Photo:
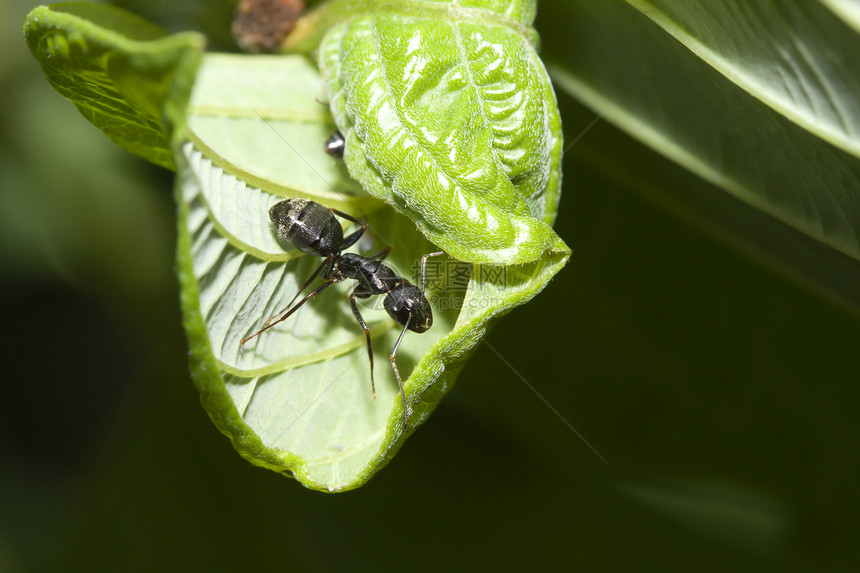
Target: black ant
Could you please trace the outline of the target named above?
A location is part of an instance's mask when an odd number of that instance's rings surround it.
[[[350,279],[359,281],[349,298],[352,312],[365,334],[369,359],[373,397],[376,398],[373,370],[373,356],[370,332],[356,305],[356,298],[367,298],[377,295],[386,295],[382,305],[390,317],[403,328],[389,357],[399,385],[403,408],[403,427],[407,427],[409,417],[403,384],[396,362],[396,353],[407,330],[422,334],[431,327],[433,320],[431,307],[424,295],[426,261],[429,257],[445,254],[441,251],[423,256],[421,266],[421,289],[415,286],[382,262],[392,250],[390,246],[368,257],[342,251],[355,244],[367,229],[367,224],[347,214],[306,199],[283,200],[270,208],[269,214],[279,237],[291,243],[300,251],[325,258],[320,265],[303,284],[286,309],[269,319],[261,329],[241,340],[241,345],[288,318],[306,302],[331,285]],[[325,282],[293,306],[296,299],[322,271]],[[342,227],[334,215],[360,225],[359,229],[344,238]]]

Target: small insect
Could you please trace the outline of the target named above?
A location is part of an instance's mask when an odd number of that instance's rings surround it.
[[[345,144],[345,140],[341,132],[336,130],[329,137],[324,144],[325,152],[332,156],[339,159],[343,159]]]
[[[347,214],[306,199],[289,199],[275,204],[269,211],[269,216],[275,226],[278,236],[291,243],[300,251],[325,258],[320,265],[303,284],[285,309],[268,320],[261,329],[241,340],[242,345],[290,316],[305,303],[330,286],[348,279],[359,282],[349,296],[351,309],[358,323],[365,333],[370,367],[373,397],[376,398],[373,370],[374,364],[370,332],[356,304],[356,298],[367,298],[378,295],[386,295],[382,305],[390,317],[403,328],[389,356],[399,387],[403,408],[403,428],[407,428],[409,416],[402,379],[396,364],[396,353],[407,330],[419,333],[427,331],[433,324],[432,310],[424,294],[427,258],[445,253],[439,252],[423,255],[421,266],[421,289],[415,286],[382,262],[391,251],[391,246],[367,257],[352,253],[341,252],[357,242],[367,228],[366,224]],[[294,305],[295,300],[321,272],[325,282]],[[341,226],[335,215],[359,225],[359,229],[345,237]]]

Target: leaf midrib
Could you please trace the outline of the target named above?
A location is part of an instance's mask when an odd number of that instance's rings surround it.
[[[242,369],[228,364],[217,358],[216,362],[221,370],[238,378],[252,378],[279,373],[302,366],[336,358],[348,354],[358,348],[363,347],[366,343],[366,337],[362,334],[354,337],[342,344],[314,353],[289,358],[276,362],[264,367],[249,369]],[[387,319],[367,325],[371,332],[371,340],[378,338],[393,328],[395,324],[392,320]]]

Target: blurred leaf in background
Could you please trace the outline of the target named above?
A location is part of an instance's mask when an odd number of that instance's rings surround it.
[[[856,260],[725,192],[719,182],[668,160],[610,124],[628,125],[609,113],[576,141],[598,112],[558,92],[570,149],[565,158],[565,188],[556,230],[575,251],[570,264],[536,301],[512,314],[489,336],[489,344],[608,459],[607,468],[492,351],[481,350],[463,370],[458,387],[394,463],[358,492],[324,497],[244,463],[211,427],[188,380],[172,268],[173,216],[169,176],[116,149],[45,83],[17,31],[32,2],[0,3],[4,47],[0,209],[5,323],[0,489],[0,569],[12,571],[115,571],[259,569],[289,565],[292,569],[437,569],[443,566],[558,568],[605,571],[848,570],[856,569],[860,428],[855,350],[860,336],[855,300]],[[577,78],[596,68],[622,88],[629,105],[660,101],[660,88],[679,69],[684,75],[669,82],[672,92],[691,81],[729,81],[644,14],[619,1],[602,3],[618,11],[611,19],[592,4],[544,1],[538,8],[544,56]],[[743,89],[734,88],[739,107],[769,118],[774,132],[722,143],[725,155],[783,159],[765,144],[772,135],[810,142],[811,130],[782,116]],[[709,138],[701,122],[731,132],[705,98],[660,111],[685,117],[678,132]],[[820,35],[829,43],[845,35],[848,24],[816,12]],[[830,142],[803,161],[839,156],[856,176],[852,154]],[[620,23],[642,29],[655,44],[626,47]],[[780,2],[787,9],[809,3]]]

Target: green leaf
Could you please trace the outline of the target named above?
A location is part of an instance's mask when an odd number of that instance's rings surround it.
[[[860,51],[860,35],[842,23],[820,4],[803,0],[790,0],[777,3],[752,3],[739,0],[725,0],[716,4],[683,0],[628,0],[632,5],[732,82],[807,131],[860,158],[860,77],[856,72],[857,55]]]
[[[351,175],[370,193],[409,217],[428,239],[462,261],[496,264],[522,264],[569,250],[551,228],[560,192],[561,124],[551,83],[532,45],[534,2],[371,2],[332,2],[324,9],[338,16],[335,25],[323,18],[318,26],[327,30],[319,49],[319,62],[336,123],[346,139],[345,159]]]
[[[783,53],[750,48],[742,57],[729,48],[730,38],[716,44],[723,53],[737,56],[735,64],[747,76],[743,87],[733,81],[740,72],[721,74],[639,12],[619,1],[597,3],[582,1],[547,4],[552,19],[571,23],[566,40],[547,43],[546,48],[562,64],[552,68],[556,84],[632,135],[710,182],[816,240],[830,246],[855,259],[860,258],[860,161],[846,150],[855,146],[853,112],[856,102],[845,108],[846,94],[841,92],[857,80],[847,77],[847,67],[835,66],[824,79],[815,77],[814,69],[796,66],[794,77],[782,79],[771,73]],[[795,43],[792,59],[818,49],[807,37],[824,31],[814,23],[827,16],[807,3],[806,8],[817,12],[812,24],[800,23],[759,29],[775,47]],[[809,95],[810,106],[796,104],[792,121],[758,99],[792,92],[793,86],[826,86]],[[829,132],[833,141],[839,132],[828,109],[849,110],[843,117],[841,150],[820,137]],[[702,16],[697,26],[710,26],[707,37],[717,39],[730,23]],[[837,38],[844,35],[845,27],[831,15]],[[799,122],[802,118],[817,125],[815,133]],[[853,50],[854,40],[845,39],[845,48]],[[776,87],[781,80],[786,84],[781,93]],[[764,87],[751,96],[756,83]],[[827,86],[839,86],[832,94]],[[690,10],[697,3],[684,3]],[[720,61],[736,59],[724,55]],[[809,116],[813,107],[818,115]]]
[[[172,169],[174,165],[166,133],[170,126],[164,126],[165,121],[182,121],[169,106],[170,102],[180,101],[189,88],[186,83],[192,76],[206,40],[198,34],[186,33],[167,36],[165,32],[139,17],[111,6],[85,3],[65,3],[39,7],[30,12],[25,22],[24,33],[30,49],[41,65],[46,77],[57,91],[74,103],[85,118],[98,127],[113,141],[125,149],[158,165]]]
[[[343,297],[349,285],[330,289],[291,318],[243,346],[238,343],[284,307],[320,261],[276,240],[268,220],[268,207],[286,197],[304,197],[369,220],[371,231],[358,248],[368,252],[391,244],[396,248],[387,260],[401,275],[418,283],[416,264],[425,253],[439,250],[416,230],[416,223],[365,192],[350,176],[344,164],[324,154],[323,142],[336,127],[326,104],[319,73],[307,58],[296,56],[263,57],[211,55],[201,59],[202,41],[198,35],[167,35],[122,11],[98,6],[73,4],[34,10],[27,19],[27,39],[54,86],[75,103],[88,118],[122,146],[162,165],[176,165],[179,212],[178,270],[194,380],[208,414],[244,457],[256,464],[294,476],[309,487],[335,492],[360,486],[390,460],[410,432],[427,419],[494,318],[533,298],[565,263],[570,252],[550,228],[558,200],[561,133],[553,95],[543,68],[529,68],[523,97],[518,99],[516,82],[507,84],[507,98],[525,104],[500,113],[540,122],[544,133],[532,141],[519,138],[515,129],[505,136],[525,154],[535,153],[539,160],[503,161],[492,167],[496,182],[492,198],[499,226],[513,219],[547,234],[544,242],[515,241],[511,248],[521,250],[500,266],[443,259],[431,262],[428,292],[436,320],[429,333],[406,335],[396,358],[404,377],[411,425],[406,430],[395,376],[386,359],[401,331],[374,297],[361,310],[375,338],[377,399],[372,398],[365,339]],[[531,66],[537,61],[529,44],[519,36],[517,42]],[[440,196],[434,208],[452,211]],[[459,142],[463,153],[472,140]],[[164,156],[169,148],[173,153],[173,163]]]
[[[741,254],[755,265],[764,267],[834,303],[856,315],[860,315],[860,266],[857,261],[821,243],[735,198],[639,142],[616,129],[598,123],[566,154],[566,160],[575,158],[602,175],[604,185],[608,181],[658,206],[686,225]],[[585,128],[594,120],[593,113],[562,98],[562,111],[568,126]],[[581,178],[582,164],[573,168]]]
[[[293,475],[308,487],[335,492],[360,486],[388,461],[405,439],[397,384],[386,357],[400,331],[381,309],[379,296],[361,310],[374,336],[378,399],[372,399],[364,337],[344,299],[349,287],[333,287],[294,316],[240,348],[239,341],[284,307],[319,261],[276,241],[267,218],[268,207],[286,197],[303,197],[368,218],[376,245],[363,247],[370,251],[391,244],[396,248],[388,260],[404,276],[417,283],[415,264],[423,254],[435,250],[408,220],[350,183],[343,164],[324,154],[323,142],[335,127],[326,107],[319,104],[319,77],[311,62],[300,56],[279,57],[210,55],[203,61],[188,112],[188,142],[182,146],[177,194],[180,207],[178,263],[194,379],[210,417],[244,457],[256,464]],[[405,390],[411,412],[409,432],[426,420],[493,319],[534,296],[565,263],[566,253],[521,266],[500,267],[438,261],[448,278],[466,272],[468,291],[451,290],[444,281],[427,285],[435,319],[433,328],[421,335],[408,333],[398,353],[398,365],[404,374],[411,371]]]
[[[860,32],[860,6],[853,0],[822,0],[822,3],[826,6],[850,26],[854,28],[856,31]]]

